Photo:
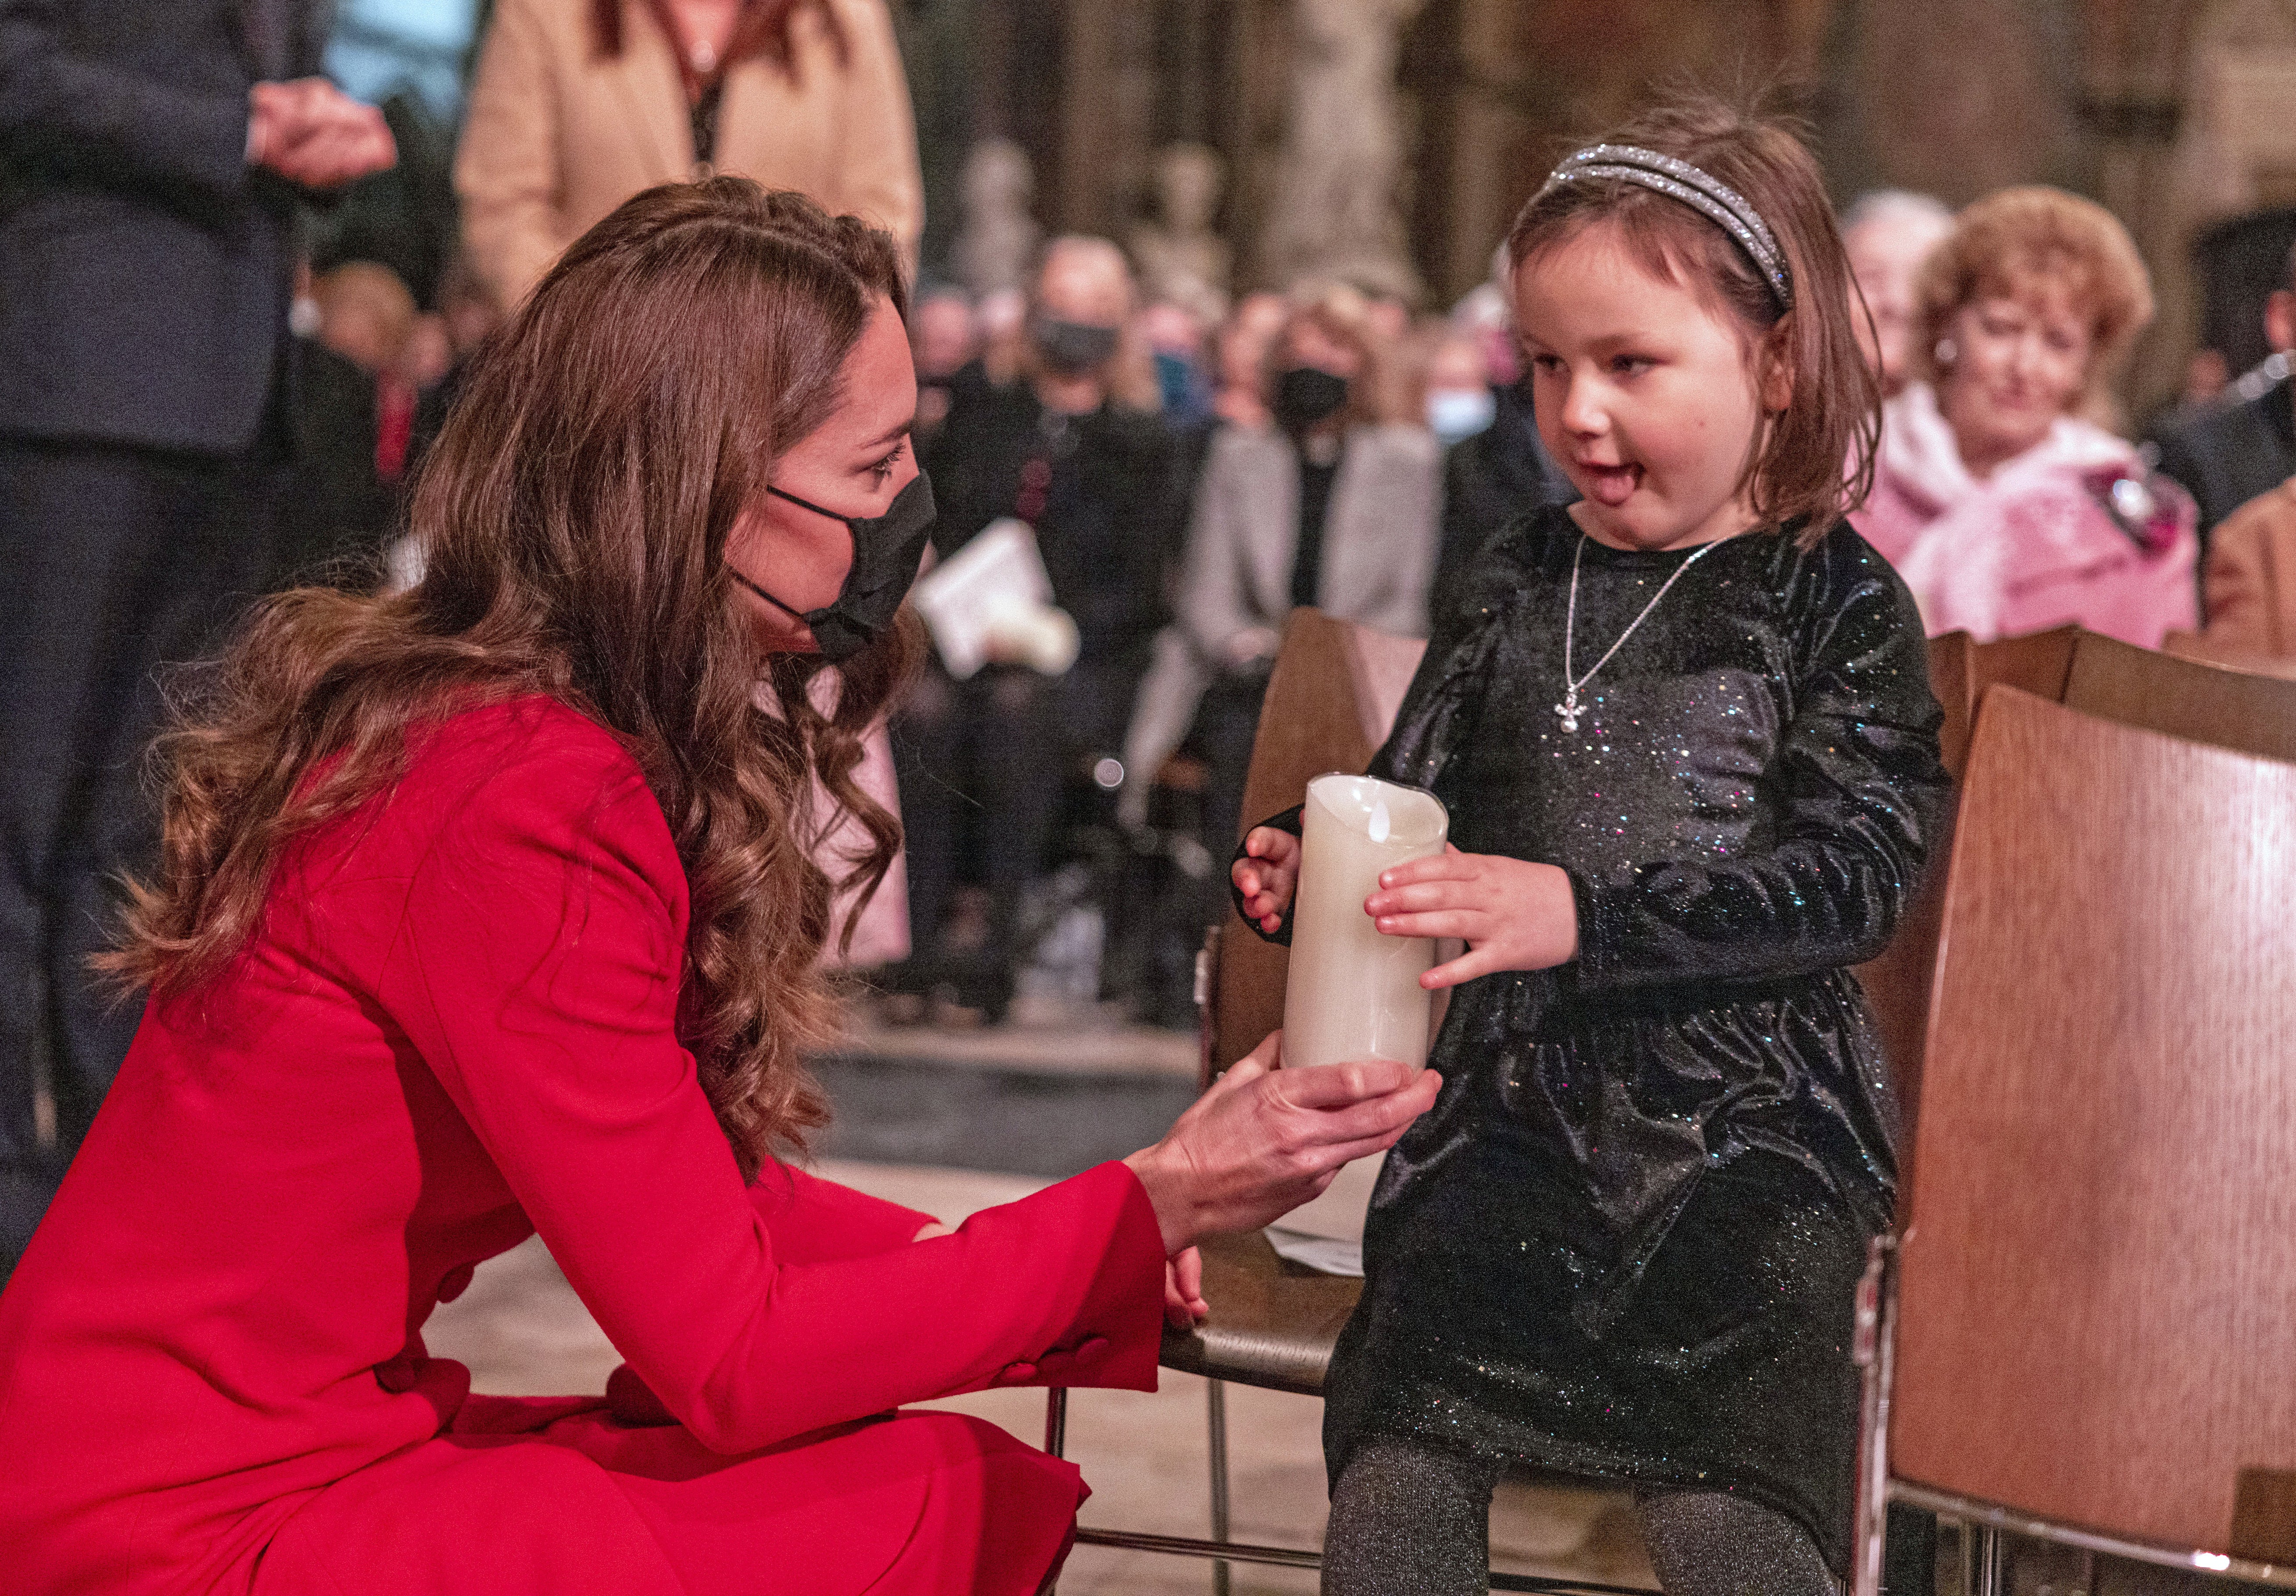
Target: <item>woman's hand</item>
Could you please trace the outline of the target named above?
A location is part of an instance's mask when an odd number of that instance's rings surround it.
[[[1123,1160],[1139,1177],[1155,1211],[1168,1256],[1177,1256],[1205,1235],[1248,1231],[1263,1225],[1322,1192],[1342,1166],[1360,1157],[1387,1150],[1432,1101],[1441,1083],[1438,1075],[1385,1060],[1289,1069],[1272,1068],[1280,1057],[1280,1032],[1272,1035],[1192,1105],[1160,1142]]]
[[[911,1238],[914,1243],[954,1234],[952,1228],[937,1221],[929,1221]]]
[[[1578,955],[1578,930],[1575,901],[1568,874],[1556,866],[1504,856],[1466,854],[1447,845],[1444,855],[1410,862],[1384,872],[1365,906],[1382,933],[1403,937],[1456,937],[1468,943],[1469,952],[1422,975],[1422,987],[1437,990],[1497,971],[1546,969],[1568,962]]]
[[[1165,1314],[1168,1323],[1177,1329],[1188,1330],[1209,1315],[1209,1307],[1201,1295],[1201,1257],[1196,1248],[1189,1247],[1168,1260],[1165,1289]]]
[[[1244,847],[1247,858],[1236,861],[1232,869],[1232,880],[1243,898],[1244,912],[1270,935],[1279,930],[1291,904],[1297,880],[1301,848],[1300,839],[1272,827],[1255,827],[1246,837]]]

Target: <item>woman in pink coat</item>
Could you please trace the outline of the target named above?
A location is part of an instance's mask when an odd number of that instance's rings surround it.
[[[2075,624],[2150,648],[2196,620],[2194,509],[2183,489],[2151,471],[2132,445],[2081,416],[2108,407],[2107,383],[2153,309],[2147,275],[2125,228],[2101,207],[2052,188],[2005,189],[1970,207],[1923,266],[1917,285],[1923,334],[1916,352],[1931,381],[1914,382],[1886,405],[1874,491],[1852,522],[1907,580],[1932,634],[1965,629],[1981,641]]]
[[[12,1596],[1031,1596],[1060,1564],[1083,1491],[1075,1469],[973,1419],[903,1405],[990,1385],[1153,1387],[1160,1319],[1198,1313],[1194,1238],[1265,1223],[1399,1133],[1438,1084],[1390,1063],[1268,1072],[1274,1039],[1206,1094],[1157,1145],[946,1230],[925,1216],[806,1175],[785,1161],[826,1109],[800,1060],[831,1018],[817,965],[835,884],[809,853],[814,782],[862,819],[864,883],[885,870],[898,827],[852,780],[862,736],[916,657],[915,626],[898,611],[933,513],[906,438],[915,402],[895,241],[800,198],[726,178],[642,193],[573,245],[486,352],[425,466],[412,512],[429,558],[420,584],[388,598],[303,589],[266,602],[168,747],[164,865],[135,895],[114,969],[152,993],[136,1040],[61,1192],[0,1300],[0,1584]],[[480,1263],[538,1232],[627,1362],[603,1392],[544,1400],[473,1395],[466,1368],[427,1354],[422,1324]],[[806,691],[829,658],[843,661],[827,712]]]

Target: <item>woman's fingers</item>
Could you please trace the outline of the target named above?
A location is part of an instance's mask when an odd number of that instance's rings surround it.
[[[1283,1069],[1269,1078],[1267,1090],[1287,1107],[1308,1109],[1331,1109],[1365,1102],[1407,1087],[1414,1074],[1409,1067],[1395,1060],[1368,1060]]]
[[[1403,1077],[1397,1085],[1376,1095],[1312,1108],[1293,1107],[1290,1134],[1282,1138],[1285,1150],[1293,1159],[1320,1165],[1324,1150],[1334,1145],[1373,1139],[1407,1125],[1432,1102],[1440,1077],[1411,1071],[1406,1065],[1389,1060],[1371,1060],[1365,1063],[1323,1067],[1335,1071],[1357,1070],[1382,1078],[1397,1076]]]
[[[1168,1322],[1177,1329],[1189,1329],[1207,1316],[1210,1310],[1201,1293],[1201,1264],[1199,1251],[1192,1246],[1168,1260],[1165,1285],[1165,1315]]]
[[[1256,1069],[1263,1072],[1280,1067],[1283,1031],[1280,1027],[1267,1034],[1240,1062],[1252,1065]]]

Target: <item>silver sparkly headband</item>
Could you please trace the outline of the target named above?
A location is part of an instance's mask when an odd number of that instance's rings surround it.
[[[1593,179],[1628,181],[1671,197],[1707,216],[1733,237],[1767,280],[1784,309],[1792,307],[1792,287],[1783,254],[1772,232],[1751,204],[1736,192],[1687,161],[1638,147],[1604,143],[1589,146],[1570,155],[1555,168],[1540,192],[1542,195],[1560,184]]]

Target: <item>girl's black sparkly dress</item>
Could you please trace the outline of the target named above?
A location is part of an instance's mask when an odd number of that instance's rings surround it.
[[[1492,975],[1458,988],[1431,1059],[1446,1081],[1438,1101],[1387,1158],[1366,1228],[1365,1297],[1340,1342],[1327,1387],[1326,1456],[1334,1483],[1359,1438],[1379,1433],[1641,1485],[1739,1491],[1804,1523],[1838,1572],[1846,1566],[1858,1393],[1849,1339],[1867,1241],[1891,1216],[1894,1114],[1876,1033],[1849,966],[1879,952],[1915,888],[1949,802],[1923,630],[1911,598],[1890,568],[1844,524],[1812,551],[1759,532],[1712,548],[1582,692],[1578,731],[1562,729],[1563,619],[1578,528],[1557,507],[1521,521],[1483,555],[1464,602],[1439,624],[1373,774],[1436,791],[1460,849],[1558,863],[1571,872],[1580,922],[1580,957],[1556,971]],[[1588,539],[1582,552],[1574,657],[1583,673],[1690,554],[1618,552]]]

